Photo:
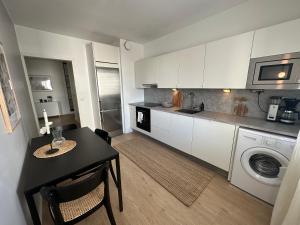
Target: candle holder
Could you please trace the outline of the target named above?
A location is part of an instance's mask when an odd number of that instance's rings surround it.
[[[59,151],[59,148],[53,148],[52,143],[50,143],[50,149],[45,152],[47,155],[50,155],[55,153]]]

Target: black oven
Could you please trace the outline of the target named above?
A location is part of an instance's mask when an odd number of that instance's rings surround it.
[[[150,110],[149,108],[137,107],[136,108],[136,126],[141,129],[148,132],[151,132],[151,119]]]

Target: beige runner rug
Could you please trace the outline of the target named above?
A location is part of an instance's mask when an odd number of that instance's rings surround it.
[[[175,152],[163,145],[154,141],[144,137],[137,137],[133,139],[113,146],[120,152],[132,161],[149,175],[184,204],[187,206],[191,206],[194,201],[199,197],[201,193],[207,186],[213,177],[215,173]]]

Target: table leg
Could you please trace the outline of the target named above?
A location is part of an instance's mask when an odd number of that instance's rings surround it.
[[[25,196],[30,212],[32,220],[34,225],[41,225],[40,217],[39,216],[36,206],[34,199],[32,194],[25,194]]]
[[[119,209],[121,213],[123,211],[123,207],[122,192],[121,174],[120,167],[120,163],[119,154],[116,158],[116,172],[118,184],[118,189],[119,205]]]

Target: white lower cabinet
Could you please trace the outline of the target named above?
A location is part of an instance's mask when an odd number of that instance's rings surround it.
[[[235,131],[235,127],[234,125],[213,121],[202,119],[194,119],[193,137],[192,146],[192,150],[191,154],[196,157],[209,163],[226,171],[229,171],[230,160],[233,146]]]
[[[171,115],[170,113],[153,110],[151,110],[151,137],[160,141],[164,143],[169,144],[170,140],[170,127]]]
[[[57,116],[61,115],[61,106],[60,102],[56,101],[51,101],[53,102],[43,102],[45,103],[36,102],[35,105],[38,118],[43,118],[43,111],[45,108],[45,112],[46,110],[48,116],[52,117],[53,116]]]
[[[170,142],[170,131],[171,115],[170,113],[153,110],[151,110],[151,137],[164,143],[169,144]]]
[[[132,129],[136,129],[136,107],[131,105],[129,105],[130,117],[130,126]]]
[[[230,162],[234,140],[235,130],[235,125],[203,119],[190,117],[188,116],[155,110],[151,110],[151,133],[146,132],[136,127],[136,111],[135,106],[130,106],[130,110],[131,128],[141,132],[154,138],[181,151],[194,156],[226,171],[229,171]]]
[[[153,138],[165,143],[177,149],[190,154],[191,152],[192,135],[193,127],[193,118],[185,116],[164,112],[153,110],[151,110],[151,135]]]
[[[186,153],[191,154],[191,150],[193,126],[193,118],[186,116],[179,115],[175,114],[170,114],[171,116],[170,132],[170,136],[169,141],[170,141],[169,145]]]

